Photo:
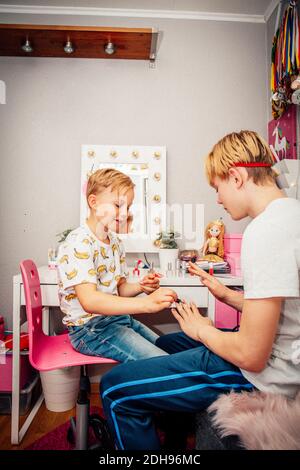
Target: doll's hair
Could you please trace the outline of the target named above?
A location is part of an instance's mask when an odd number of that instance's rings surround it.
[[[274,159],[271,151],[267,143],[254,131],[243,130],[238,133],[234,132],[225,136],[218,142],[214,146],[206,158],[205,164],[206,174],[210,185],[213,186],[215,177],[219,177],[221,180],[228,179],[228,171],[238,163],[261,163],[274,164]],[[270,167],[263,167],[251,168],[247,167],[246,170],[253,181],[257,185],[276,180],[277,173]]]
[[[219,236],[218,238],[219,242],[217,254],[219,257],[223,258],[224,254],[224,239],[225,227],[224,223],[220,220],[216,220],[211,222],[206,226],[205,233],[205,240],[208,240],[211,236],[209,230],[215,225],[219,226],[220,232]]]

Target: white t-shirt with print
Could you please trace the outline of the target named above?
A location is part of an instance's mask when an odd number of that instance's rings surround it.
[[[59,289],[60,307],[64,314],[63,323],[69,326],[82,325],[97,315],[85,312],[80,303],[76,295],[74,286],[79,284],[88,283],[94,283],[99,291],[110,294],[118,295],[117,285],[121,277],[128,277],[128,271],[125,256],[125,251],[122,243],[114,232],[109,232],[109,245],[101,241],[93,234],[86,223],[70,233],[64,242],[60,245],[57,259],[58,283]]]
[[[270,357],[264,370],[259,373],[255,373],[242,370],[243,375],[260,390],[283,394],[292,397],[300,390],[300,294],[299,290],[300,250],[300,202],[292,198],[282,198],[272,201],[248,226],[245,231],[242,242],[241,261],[244,283],[244,299],[260,299],[276,297],[284,297],[278,328]]]

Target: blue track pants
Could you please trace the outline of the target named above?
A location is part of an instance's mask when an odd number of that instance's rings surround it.
[[[155,412],[160,411],[193,413],[207,408],[220,394],[234,391],[252,390],[253,386],[244,377],[237,367],[213,353],[202,344],[191,339],[183,333],[175,333],[160,337],[155,344],[170,354],[165,356],[150,358],[119,365],[102,377],[101,384],[101,395],[105,414],[111,431],[115,438],[117,448],[121,450],[158,450],[160,446],[153,419]]]

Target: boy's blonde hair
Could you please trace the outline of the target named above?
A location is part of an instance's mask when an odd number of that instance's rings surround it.
[[[263,163],[274,164],[274,159],[271,151],[267,143],[254,131],[243,130],[238,133],[234,132],[225,136],[214,146],[212,150],[206,158],[205,164],[206,174],[210,185],[213,185],[216,176],[223,180],[228,178],[228,171],[238,163]],[[259,167],[255,168],[247,167],[245,168],[255,184],[262,184],[268,181],[274,181],[277,174],[271,167]]]
[[[119,191],[133,189],[135,186],[130,177],[119,171],[115,169],[111,168],[106,168],[95,171],[89,178],[87,184],[86,194],[87,202],[90,195],[93,194],[98,194],[102,191],[108,188],[111,188],[111,191],[117,190]]]

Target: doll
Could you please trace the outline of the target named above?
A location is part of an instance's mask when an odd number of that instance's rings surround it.
[[[208,224],[205,230],[205,242],[202,249],[202,255],[201,260],[205,260],[215,262],[224,262],[223,255],[224,257],[224,238],[225,226],[222,220],[218,218],[218,220],[213,221]]]

